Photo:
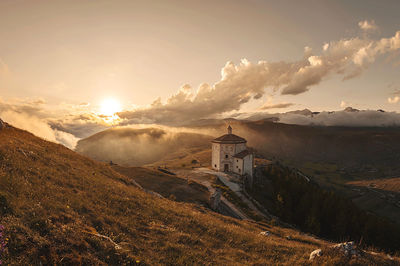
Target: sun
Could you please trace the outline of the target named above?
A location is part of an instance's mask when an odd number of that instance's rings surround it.
[[[103,100],[100,106],[100,113],[103,115],[108,116],[112,116],[116,113],[121,111],[121,105],[117,100],[110,98],[108,99]]]

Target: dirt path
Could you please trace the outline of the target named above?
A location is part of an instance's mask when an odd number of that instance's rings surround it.
[[[210,194],[211,195],[215,193],[215,188],[211,185],[213,181],[213,173],[210,173],[206,171],[197,171],[197,169],[195,170],[178,170],[174,171],[177,175],[183,177],[187,178],[187,179],[198,183],[205,186],[209,190]],[[221,202],[234,213],[234,215],[238,217],[243,220],[252,220],[248,217],[232,203],[225,198],[224,196],[221,196]]]
[[[215,189],[211,185],[215,177],[217,178],[226,186],[232,191],[252,210],[260,216],[264,218],[269,220],[271,217],[267,210],[266,210],[261,206],[257,207],[252,201],[244,192],[241,184],[236,183],[231,181],[232,177],[228,174],[220,172],[217,172],[207,168],[197,168],[193,170],[178,170],[175,172],[177,175],[184,176],[189,179],[199,183],[205,186],[209,189],[210,193],[214,193]],[[236,209],[235,213],[236,211],[240,216],[247,217],[244,219],[250,219],[246,215],[230,202],[224,198],[223,202],[227,205],[232,209]],[[222,202],[222,196],[221,199]]]

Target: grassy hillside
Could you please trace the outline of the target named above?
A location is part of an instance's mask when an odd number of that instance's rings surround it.
[[[385,179],[365,180],[358,181],[354,181],[347,183],[349,184],[362,187],[367,187],[374,188],[380,190],[398,193],[400,193],[400,178],[385,178]]]
[[[112,169],[124,175],[133,179],[144,188],[158,193],[164,197],[176,200],[182,202],[196,203],[205,206],[209,206],[209,193],[207,188],[195,182],[189,182],[182,178],[175,176],[166,174],[159,171],[149,169],[140,167],[125,167],[113,164]]]
[[[152,163],[144,166],[155,167],[165,167],[175,169],[189,169],[195,167],[207,167],[211,166],[211,149],[207,148],[207,149],[196,148],[194,149],[190,149],[182,150],[176,153],[172,153],[162,159]]]
[[[348,194],[357,205],[367,210],[372,210],[379,215],[390,218],[391,220],[400,224],[400,178],[384,178],[382,179],[378,179],[354,181],[348,182],[346,185],[350,190]]]
[[[266,264],[300,264],[307,263],[309,253],[314,249],[327,243],[306,236],[294,230],[266,225],[259,225],[222,216],[195,205],[158,198],[145,193],[136,187],[131,179],[113,170],[109,165],[93,161],[62,146],[42,140],[24,131],[10,127],[0,130],[0,224],[5,225],[5,234],[8,239],[8,252],[3,260],[7,264],[23,265],[32,264],[143,264]],[[267,237],[260,235],[260,231],[266,229],[272,233]],[[152,172],[138,171],[140,175],[152,175]],[[285,239],[290,234],[291,240]]]

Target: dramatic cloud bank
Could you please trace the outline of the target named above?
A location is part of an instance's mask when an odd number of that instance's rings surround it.
[[[221,71],[221,79],[213,85],[203,83],[196,90],[187,84],[182,86],[176,93],[163,102],[159,97],[151,105],[119,112],[117,119],[99,115],[94,112],[89,103],[84,103],[76,105],[62,104],[54,109],[50,110],[47,103],[42,99],[38,99],[31,101],[24,100],[12,103],[0,101],[0,118],[18,127],[28,130],[41,137],[64,144],[68,147],[74,148],[78,140],[108,128],[112,125],[122,126],[144,124],[157,124],[173,126],[189,125],[193,122],[203,119],[216,118],[224,118],[241,109],[244,104],[250,101],[260,99],[268,92],[277,93],[283,95],[298,95],[306,92],[326,79],[335,75],[347,80],[360,75],[380,56],[387,55],[396,55],[400,49],[400,30],[389,38],[373,39],[369,38],[367,32],[378,29],[374,21],[360,21],[359,26],[365,36],[338,40],[323,44],[321,51],[318,55],[314,54],[311,48],[306,47],[302,58],[298,60],[273,62],[261,61],[254,63],[244,59],[238,64],[228,61]],[[311,111],[304,110],[300,112],[295,112],[279,115],[280,121],[284,123],[311,125],[370,126],[399,126],[399,114],[378,112],[374,111],[322,113],[308,116]],[[290,107],[296,104],[287,102],[273,103],[271,97],[259,110],[267,110]],[[10,72],[7,66],[0,58],[0,78]],[[386,100],[393,104],[400,102],[400,95],[394,94]],[[265,117],[263,112],[255,113],[253,117]],[[350,104],[342,101],[342,107],[346,107]]]
[[[358,111],[351,109],[351,111],[325,112],[308,116],[304,115],[290,113],[286,114],[279,114],[279,120],[281,123],[302,125],[331,126],[361,127],[385,127],[400,126],[400,114],[395,112],[385,112],[372,110]]]
[[[304,56],[301,60],[290,62],[273,62],[261,61],[255,64],[244,59],[237,65],[232,62],[226,63],[221,72],[221,80],[212,85],[202,83],[196,91],[189,85],[182,86],[179,91],[164,102],[158,99],[149,106],[119,113],[120,118],[125,119],[124,124],[147,123],[170,124],[176,124],[204,118],[215,117],[222,114],[240,109],[243,104],[248,102],[252,99],[259,99],[264,95],[265,89],[269,88],[283,95],[297,95],[308,91],[313,86],[332,75],[341,75],[344,81],[360,75],[380,55],[388,54],[400,49],[400,30],[394,36],[375,40],[357,37],[330,42],[323,45],[323,49],[321,55],[314,55],[310,48],[306,48]],[[362,29],[373,29],[376,25],[372,22],[364,21],[359,24]]]

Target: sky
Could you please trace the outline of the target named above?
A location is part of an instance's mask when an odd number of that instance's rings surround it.
[[[99,131],[112,124],[126,125],[147,123],[170,124],[197,119],[236,116],[262,112],[269,113],[284,112],[307,108],[313,111],[341,110],[347,107],[394,112],[400,112],[400,41],[400,1],[338,1],[316,0],[294,1],[260,1],[252,0],[186,1],[164,0],[160,1],[46,0],[33,1],[0,0],[0,118],[31,130],[39,124],[44,124],[46,138],[53,140],[71,137],[78,139]]]

